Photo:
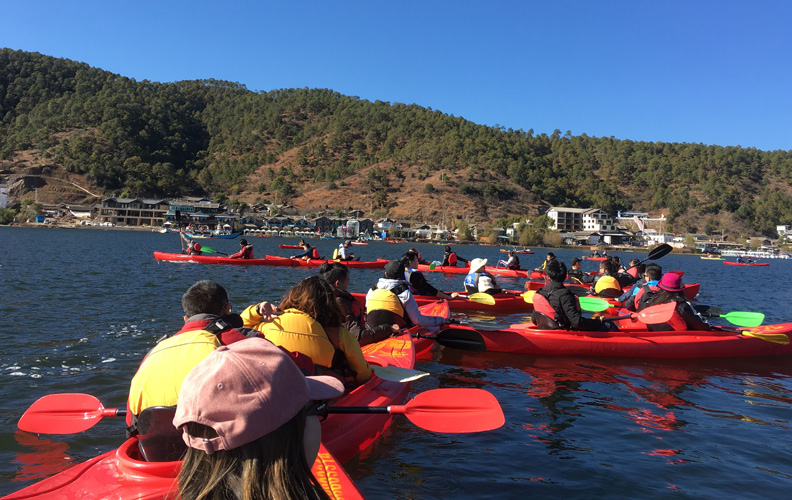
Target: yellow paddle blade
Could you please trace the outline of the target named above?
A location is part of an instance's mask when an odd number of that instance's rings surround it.
[[[495,305],[496,302],[494,296],[484,293],[475,293],[468,296],[468,299],[473,302],[488,305]]]
[[[526,303],[534,304],[533,303],[533,297],[536,292],[536,290],[529,290],[521,295]]]
[[[784,334],[753,333],[749,331],[745,330],[741,331],[742,335],[756,338],[764,340],[770,342],[785,345],[789,345],[790,341],[788,336]]]

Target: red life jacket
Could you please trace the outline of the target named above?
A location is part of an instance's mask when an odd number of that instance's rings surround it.
[[[534,314],[532,315],[532,319],[539,329],[547,330],[554,329],[563,329],[557,321],[557,316],[555,310],[546,297],[537,292],[533,297]]]
[[[639,302],[644,293],[649,292],[654,292],[660,289],[656,286],[651,286],[644,284],[636,293],[634,300],[634,306],[636,311],[639,306]]]
[[[311,258],[316,259],[320,259],[320,255],[316,247],[312,247],[312,249]]]
[[[456,266],[458,259],[457,260],[457,255],[453,252],[449,254],[448,262],[450,266]]]

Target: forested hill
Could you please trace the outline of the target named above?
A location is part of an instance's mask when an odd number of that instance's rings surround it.
[[[0,158],[14,162],[24,151],[86,178],[100,193],[132,196],[202,195],[247,202],[289,202],[306,211],[330,208],[352,208],[433,222],[443,213],[448,220],[466,215],[475,223],[511,214],[533,217],[532,208],[539,204],[667,213],[675,231],[731,231],[774,236],[776,224],[792,224],[792,152],[749,149],[682,143],[651,143],[554,133],[550,135],[484,126],[421,106],[366,101],[324,89],[294,89],[254,92],[237,83],[210,80],[167,83],[137,81],[77,62],[2,48],[0,58]]]

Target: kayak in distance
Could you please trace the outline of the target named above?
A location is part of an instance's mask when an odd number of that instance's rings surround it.
[[[767,267],[771,264],[768,263],[750,263],[744,262],[742,263],[738,262],[724,261],[723,263],[724,265],[743,266],[750,266]]]
[[[184,234],[188,237],[192,239],[232,239],[236,238],[241,235],[241,232],[237,232],[228,234],[217,234],[199,233],[195,233],[185,232]]]
[[[318,267],[325,263],[329,263],[338,262],[350,268],[361,269],[383,269],[390,260],[379,258],[375,261],[361,261],[355,260],[347,261],[320,259],[310,259],[294,258],[270,255],[266,255],[266,259],[275,262],[279,261],[284,262],[283,266],[302,267]],[[291,262],[291,264],[286,264],[286,262]]]
[[[243,259],[236,259],[220,256],[198,255],[175,253],[169,253],[156,251],[152,253],[157,261],[184,262],[204,264],[229,265],[255,265],[284,266],[293,267],[297,265],[292,262],[280,260],[273,260],[265,258]]]

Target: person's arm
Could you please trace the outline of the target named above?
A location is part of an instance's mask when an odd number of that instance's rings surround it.
[[[363,354],[359,343],[345,327],[339,327],[339,347],[344,353],[350,368],[356,372],[355,380],[359,385],[371,379],[372,371]]]
[[[576,297],[570,293],[566,293],[560,296],[560,303],[562,311],[568,320],[572,329],[574,330],[597,331],[602,330],[602,322],[598,320],[595,320],[583,317],[581,311],[577,306]]]
[[[290,258],[301,258],[307,256],[312,253],[312,248],[309,248],[302,253],[291,256]]]
[[[422,314],[414,298],[409,290],[406,290],[399,295],[399,298],[409,318],[414,325],[425,326],[438,326],[449,322],[446,318],[438,316],[430,316]]]
[[[278,311],[277,307],[266,301],[248,306],[240,315],[243,321],[243,327],[254,329],[258,331],[263,331],[263,326],[274,318],[277,311]]]
[[[688,302],[686,301],[677,304],[677,308],[686,322],[688,330],[709,330],[710,326]]]

